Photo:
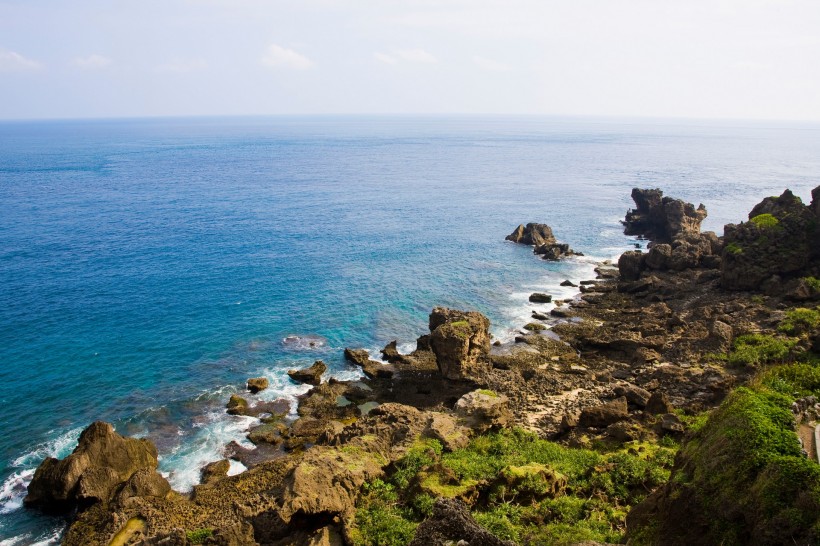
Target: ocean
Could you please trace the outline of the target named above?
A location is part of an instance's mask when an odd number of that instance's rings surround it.
[[[0,122],[0,405],[0,546],[57,543],[65,521],[22,508],[26,485],[42,458],[70,454],[82,429],[95,419],[113,422],[120,433],[151,438],[158,445],[161,470],[177,490],[191,490],[204,463],[222,458],[221,448],[232,439],[242,442],[253,418],[226,416],[223,405],[251,377],[266,376],[272,384],[261,399],[294,398],[308,389],[287,379],[286,370],[324,360],[335,378],[356,378],[359,372],[342,359],[343,347],[368,347],[372,355],[394,338],[405,352],[427,328],[427,315],[435,305],[478,310],[490,317],[495,338],[510,341],[535,306],[526,301],[532,291],[547,291],[559,298],[575,294],[559,282],[592,278],[595,264],[634,247],[635,239],[624,236],[619,221],[631,206],[632,187],[658,187],[671,196],[706,205],[709,213],[703,228],[721,233],[725,223],[742,221],[755,202],[789,188],[806,201],[820,181],[820,126],[811,124],[527,117],[345,117],[341,116]],[[504,239],[519,223],[548,222],[559,239],[587,256],[551,263]],[[289,335],[319,340],[315,345],[285,342]]]

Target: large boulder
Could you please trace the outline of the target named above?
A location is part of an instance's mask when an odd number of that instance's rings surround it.
[[[117,489],[142,469],[153,473],[157,466],[157,450],[150,440],[127,438],[115,433],[112,425],[99,421],[92,424],[82,432],[75,450],[63,460],[48,458],[37,468],[24,501],[27,506],[39,507],[48,511],[66,511],[76,507],[85,508],[95,503],[110,501]],[[149,479],[142,479],[135,483],[133,489],[138,492],[142,484],[152,482],[151,490],[165,489],[163,485],[154,483]]]
[[[490,430],[503,428],[509,424],[513,418],[507,396],[487,390],[476,390],[466,394],[457,401],[454,410],[459,419],[469,428],[480,433]]]
[[[517,243],[538,246],[557,243],[552,231],[549,225],[537,223],[528,223],[526,226],[520,225],[509,235],[504,239]]]
[[[627,398],[623,396],[614,400],[598,406],[584,408],[580,414],[579,425],[583,427],[605,428],[612,424],[629,418]]]
[[[436,307],[429,316],[430,346],[435,355],[438,368],[444,377],[455,380],[474,378],[480,369],[480,361],[488,355],[490,350],[489,319],[480,313],[474,311],[468,312]]]
[[[514,543],[500,539],[479,525],[472,517],[467,506],[461,501],[456,499],[438,498],[434,504],[432,516],[419,525],[410,546],[440,546],[460,544],[466,544],[480,546],[513,546]]]
[[[647,255],[639,250],[624,252],[619,258],[618,263],[618,267],[620,274],[621,281],[635,281],[640,278],[641,274],[646,268],[646,263]]]
[[[749,222],[726,225],[724,229],[724,244],[722,252],[721,285],[729,290],[765,290],[779,294],[787,285],[784,281],[789,278],[796,278],[815,271],[820,253],[820,217],[817,213],[817,187],[813,193],[814,199],[811,206],[804,205],[801,199],[788,190],[778,197],[767,197],[749,213]]]

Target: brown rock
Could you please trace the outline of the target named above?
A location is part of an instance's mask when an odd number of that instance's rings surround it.
[[[645,407],[652,394],[648,391],[635,385],[629,384],[624,385],[619,385],[614,388],[614,394],[619,397],[626,397],[627,401],[641,408]]]
[[[263,377],[254,378],[248,379],[247,384],[247,389],[252,393],[257,393],[268,388],[269,382],[267,378]]]
[[[230,462],[227,458],[222,460],[213,462],[206,465],[201,471],[201,481],[204,485],[218,480],[226,476],[230,468]]]
[[[459,399],[454,408],[456,415],[470,428],[479,432],[502,428],[508,425],[513,420],[507,396],[494,393],[493,391],[477,390],[466,394]]]
[[[436,360],[439,370],[444,377],[455,380],[467,379],[475,376],[480,368],[479,361],[487,356],[490,349],[489,320],[479,312],[467,312],[437,307],[432,312],[429,319],[430,335],[430,343],[432,350],[436,356]]]
[[[28,494],[24,500],[26,505],[40,507],[46,510],[63,511],[75,506],[86,507],[93,503],[109,501],[117,487],[130,479],[137,471],[146,470],[153,472],[157,466],[157,450],[149,440],[127,438],[115,433],[111,424],[97,421],[86,428],[81,435],[77,446],[71,455],[62,460],[47,458],[38,468],[28,488]]]
[[[542,293],[534,293],[529,296],[529,301],[533,303],[548,303],[552,302],[552,296],[548,294]]]
[[[605,428],[612,424],[625,419],[629,418],[627,401],[626,397],[621,397],[607,403],[597,406],[584,408],[580,414],[579,425],[583,427]]]
[[[433,438],[440,441],[445,450],[452,451],[466,447],[469,442],[469,430],[459,425],[454,417],[450,415],[441,413],[433,413],[424,432],[425,437]]]
[[[461,500],[453,499],[439,498],[435,503],[432,516],[420,524],[417,529],[414,537],[409,546],[442,546],[449,544],[464,543],[477,546],[513,546],[513,542],[501,540],[476,523],[465,504]]]
[[[345,358],[361,367],[364,374],[368,377],[372,379],[380,378],[384,379],[388,379],[393,377],[395,370],[392,366],[379,363],[370,359],[367,350],[363,349],[352,349],[346,348],[344,351]]]
[[[148,497],[165,498],[171,491],[171,487],[167,480],[156,471],[145,468],[134,473],[125,484],[121,490],[117,493],[116,502],[121,505],[131,498],[138,497]]]
[[[645,263],[646,257],[639,249],[638,250],[625,252],[619,257],[618,266],[622,282],[623,281],[635,281],[639,279],[642,271],[647,267]]]
[[[292,370],[288,371],[289,377],[295,381],[312,385],[319,385],[321,382],[321,376],[327,369],[327,367],[323,361],[317,359],[314,364],[307,368],[296,370]]]
[[[650,414],[667,414],[672,412],[674,408],[665,393],[656,390],[649,399],[644,410]]]
[[[227,413],[231,415],[246,415],[248,408],[248,404],[247,400],[239,396],[240,395],[232,394],[226,406]]]
[[[526,226],[520,225],[509,235],[505,239],[516,243],[539,246],[549,244],[556,243],[556,240],[550,227],[546,224],[528,223]]]

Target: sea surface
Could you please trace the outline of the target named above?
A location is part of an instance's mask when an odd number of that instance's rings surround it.
[[[592,278],[595,261],[615,258],[636,243],[623,235],[619,221],[631,205],[632,187],[659,187],[669,195],[704,204],[710,212],[703,227],[721,233],[725,223],[741,221],[760,198],[781,193],[787,186],[806,201],[820,181],[820,126],[807,124],[502,117],[278,117],[70,121],[0,122],[0,406],[0,546],[56,543],[65,522],[21,507],[26,485],[43,457],[69,455],[81,430],[94,420],[112,421],[120,433],[151,438],[160,448],[160,469],[177,489],[191,490],[203,465],[221,458],[225,443],[242,438],[254,419],[226,416],[223,404],[253,376],[266,376],[272,383],[261,399],[294,398],[308,389],[288,380],[286,370],[324,359],[335,377],[354,378],[360,374],[341,358],[345,346],[376,350],[395,338],[404,352],[426,331],[428,313],[436,305],[478,310],[490,316],[495,337],[510,340],[536,307],[526,301],[532,291],[548,291],[560,298],[575,295],[559,282]],[[520,222],[548,222],[559,239],[587,256],[554,263],[542,261],[527,247],[503,241]],[[317,344],[284,342],[290,336],[317,339]]]

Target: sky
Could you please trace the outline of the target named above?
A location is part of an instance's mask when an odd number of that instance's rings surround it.
[[[0,119],[229,115],[330,114],[536,114],[540,115],[711,118],[820,121],[820,0],[139,0],[0,0]]]

